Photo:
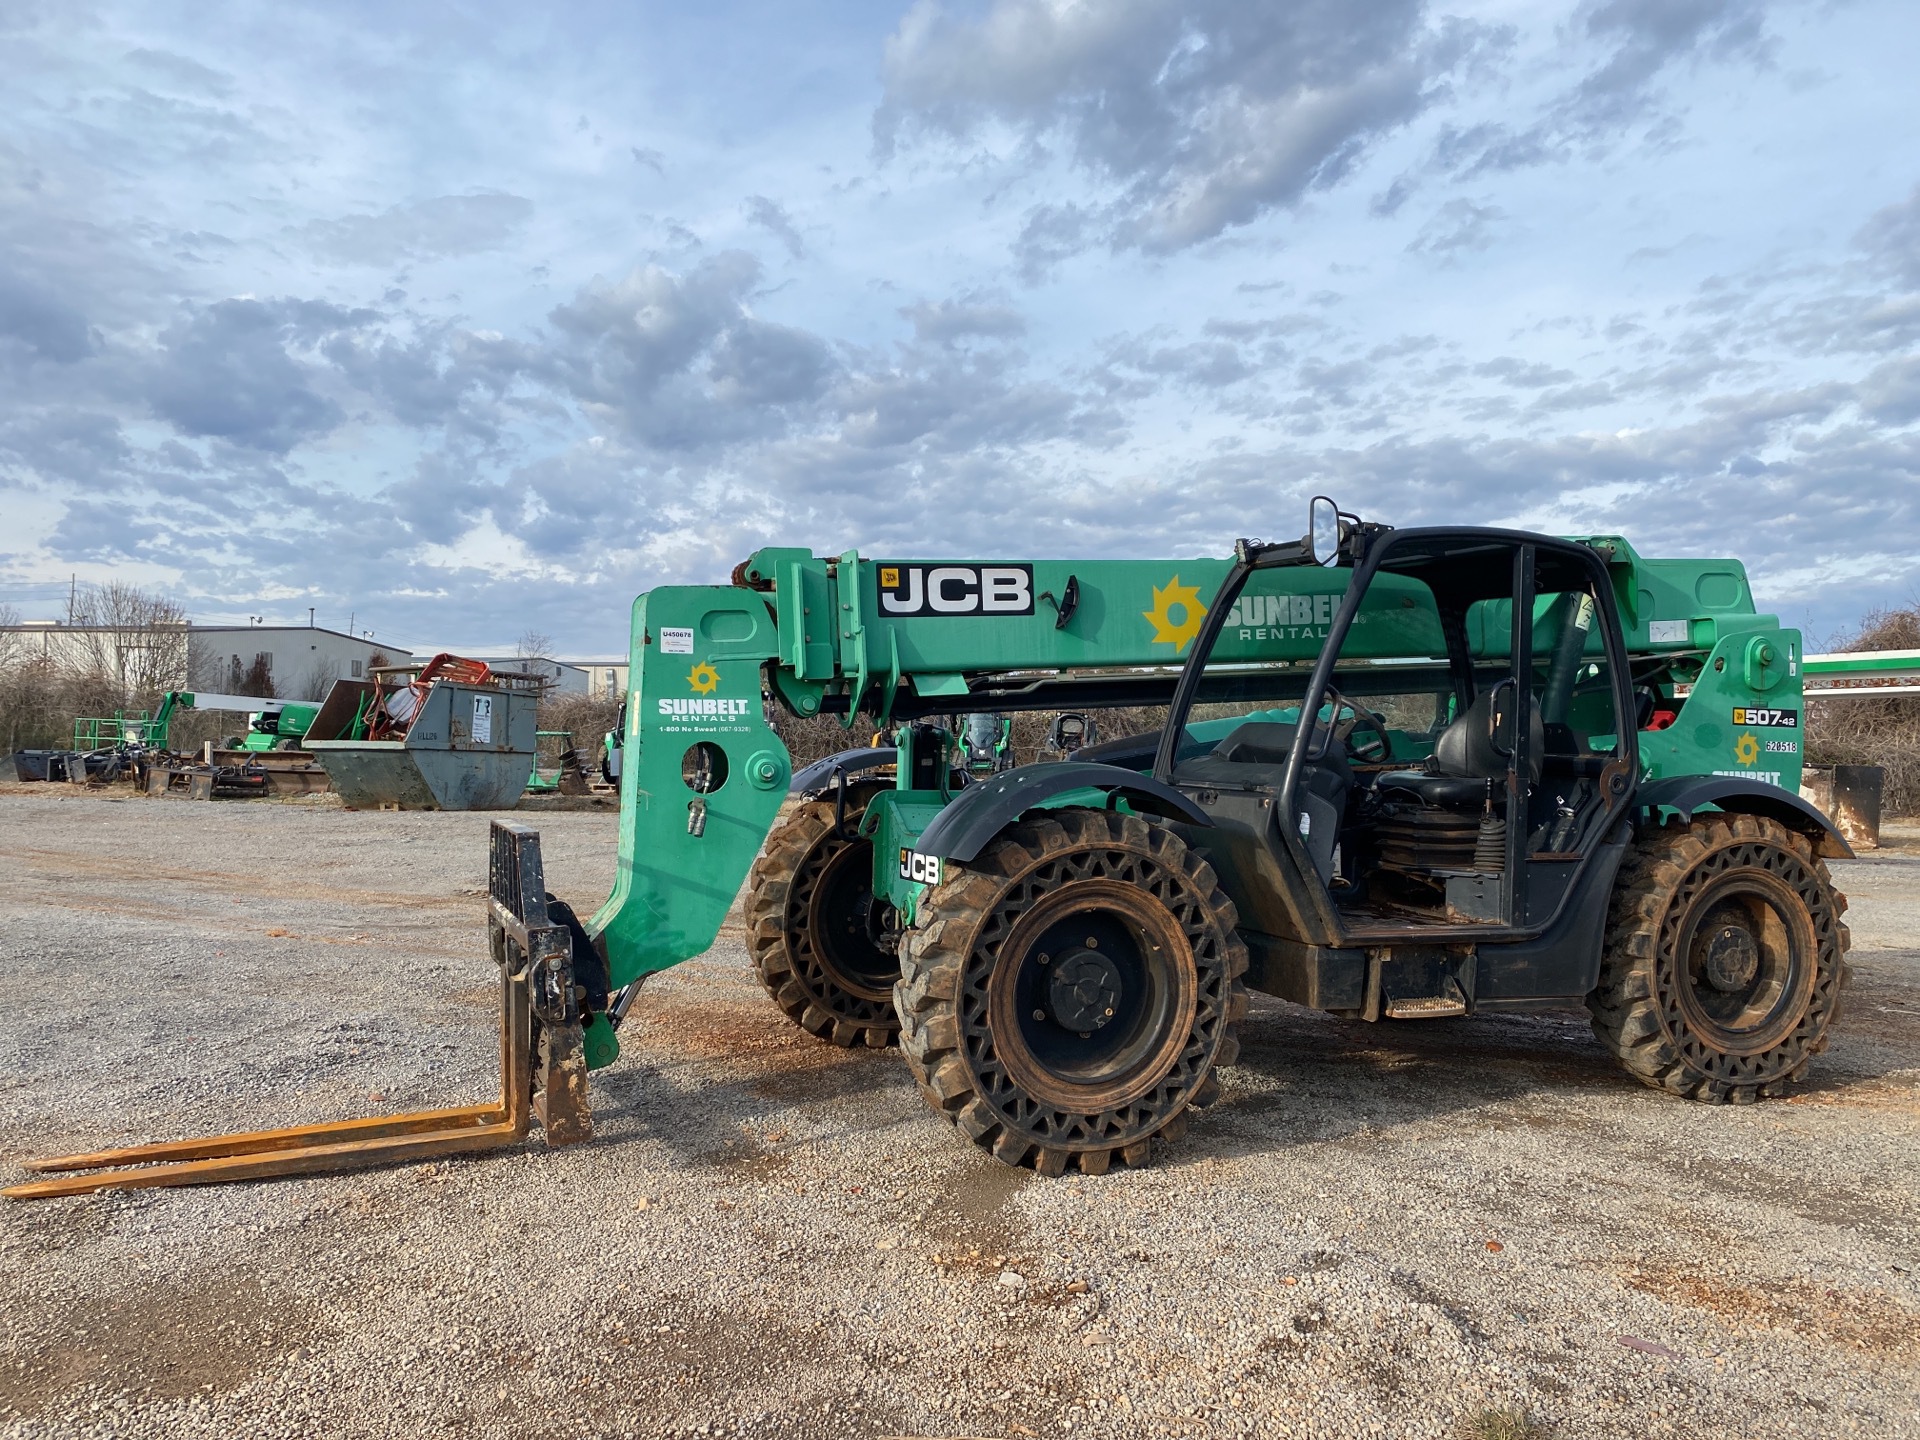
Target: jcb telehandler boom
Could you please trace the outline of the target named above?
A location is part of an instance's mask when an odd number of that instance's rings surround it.
[[[1238,542],[1232,560],[942,562],[761,550],[724,586],[659,588],[636,600],[622,745],[619,862],[613,894],[583,926],[545,894],[533,832],[496,824],[491,925],[503,976],[503,1098],[498,1106],[365,1123],[381,1138],[273,1131],[216,1160],[218,1141],[42,1162],[45,1169],[190,1158],[184,1169],[106,1170],[10,1193],[239,1178],[502,1143],[526,1133],[530,1101],[555,1143],[587,1135],[586,1073],[618,1055],[617,1029],[644,979],[709,948],[744,878],[751,960],[778,1005],[800,1025],[836,1044],[898,1045],[934,1109],[1007,1163],[1097,1173],[1180,1133],[1235,1057],[1247,986],[1350,1018],[1405,1020],[1586,1004],[1600,1039],[1644,1082],[1702,1101],[1747,1101],[1780,1091],[1823,1046],[1847,975],[1844,907],[1822,860],[1850,852],[1828,821],[1796,795],[1801,765],[1801,637],[1756,611],[1737,561],[1643,559],[1622,539],[1459,528],[1389,530],[1316,503],[1300,542]],[[1161,727],[983,778],[956,767],[947,715],[1165,706]],[[788,753],[767,720],[769,705],[892,730],[893,745],[851,749],[791,777]],[[791,787],[801,801],[775,828]]]

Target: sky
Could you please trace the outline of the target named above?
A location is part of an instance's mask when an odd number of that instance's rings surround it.
[[[503,648],[531,629],[573,656],[624,652],[631,597],[658,583],[720,583],[758,545],[977,559],[1225,554],[1237,536],[1298,536],[1313,493],[1390,525],[1454,522],[1626,535],[1644,554],[1739,556],[1765,608],[1824,642],[1874,608],[1920,602],[1920,8],[1905,0],[1463,0],[893,3],[152,5],[0,0],[0,597],[26,619],[63,615],[69,581],[129,580],[177,598],[197,620],[351,624],[399,646]]]

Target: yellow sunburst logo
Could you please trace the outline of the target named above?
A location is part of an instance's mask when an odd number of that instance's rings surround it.
[[[1736,742],[1735,751],[1737,762],[1743,766],[1753,766],[1759,758],[1760,746],[1756,737],[1750,733],[1742,733]]]
[[[1207,607],[1201,603],[1197,587],[1183,586],[1176,574],[1165,587],[1153,589],[1153,607],[1142,615],[1154,627],[1153,643],[1166,643],[1174,646],[1177,654],[1182,652],[1198,633]]]
[[[717,671],[708,663],[700,662],[691,669],[688,678],[689,685],[695,692],[703,695],[712,693],[718,686],[720,678]]]

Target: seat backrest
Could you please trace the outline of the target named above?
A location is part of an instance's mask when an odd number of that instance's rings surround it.
[[[1467,709],[1449,723],[1436,742],[1431,765],[1432,773],[1457,778],[1491,779],[1505,774],[1509,759],[1493,744],[1493,708],[1496,689],[1484,689]],[[1530,783],[1539,781],[1544,747],[1544,729],[1537,705],[1529,705]],[[1519,701],[1509,693],[1508,708]]]
[[[1237,726],[1215,747],[1213,754],[1226,761],[1245,764],[1285,764],[1297,734],[1297,726],[1289,722],[1263,721],[1247,721]]]

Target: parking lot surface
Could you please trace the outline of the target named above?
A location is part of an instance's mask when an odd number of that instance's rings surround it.
[[[1051,1181],[999,1166],[927,1111],[895,1054],[832,1049],[790,1026],[758,988],[733,923],[709,953],[651,982],[622,1034],[627,1054],[593,1079],[594,1142],[327,1178],[5,1205],[0,1211],[0,1435],[304,1436],[1895,1436],[1920,1434],[1920,831],[1894,826],[1889,849],[1834,868],[1850,899],[1857,978],[1829,1051],[1792,1099],[1733,1109],[1678,1102],[1619,1074],[1576,1012],[1364,1026],[1256,997],[1223,1098],[1146,1169]],[[68,793],[42,786],[0,792],[0,1176],[37,1154],[484,1099],[494,1090],[494,980],[485,946],[486,815],[348,813],[325,801],[198,804]],[[551,888],[588,913],[611,885],[617,820],[605,810],[538,813]]]

